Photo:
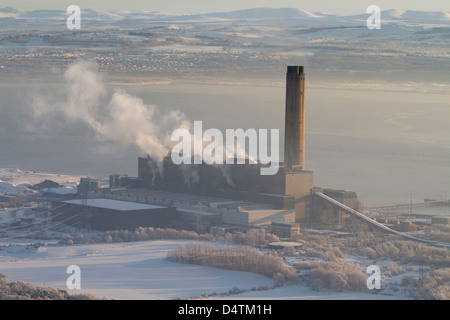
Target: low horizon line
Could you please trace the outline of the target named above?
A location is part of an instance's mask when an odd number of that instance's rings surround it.
[[[245,11],[258,9],[281,10],[287,10],[289,9],[294,10],[298,10],[313,14],[321,14],[339,17],[347,17],[352,16],[367,15],[367,13],[363,11],[360,13],[350,14],[352,13],[344,14],[338,14],[330,12],[322,11],[314,11],[303,9],[299,7],[252,7],[244,9],[237,9],[221,11],[210,11],[194,13],[188,13],[180,11],[161,10],[131,9],[124,8],[106,9],[101,9],[88,7],[86,8],[82,8],[82,10],[88,10],[104,12],[113,12],[122,11],[150,13],[166,13],[183,15],[190,16],[202,15],[207,14],[224,13],[241,12]],[[398,11],[402,13],[408,12],[441,13],[446,13],[450,14],[450,11],[437,11],[433,10],[429,11],[421,10],[407,9],[389,8],[387,9],[382,9],[381,12]],[[6,9],[10,9],[19,11],[23,12],[42,11],[60,11],[64,12],[66,8],[63,8],[60,10],[52,8],[28,9],[22,9],[10,6],[6,6],[4,7],[0,7],[0,11]]]

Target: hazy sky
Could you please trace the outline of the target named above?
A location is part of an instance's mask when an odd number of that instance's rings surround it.
[[[398,0],[394,1],[390,0],[318,0],[314,1],[294,0],[209,0],[129,0],[125,1],[121,0],[97,0],[97,1],[83,0],[0,0],[0,8],[10,6],[15,8],[27,10],[36,9],[64,9],[69,5],[74,4],[84,8],[90,8],[102,10],[121,9],[138,9],[152,11],[166,11],[171,12],[194,13],[225,11],[229,11],[249,8],[262,7],[267,7],[282,8],[289,7],[298,8],[310,11],[317,11],[337,14],[341,15],[352,14],[364,14],[367,7],[373,4],[380,6],[382,10],[392,9],[409,10],[436,11],[450,11],[450,0]]]

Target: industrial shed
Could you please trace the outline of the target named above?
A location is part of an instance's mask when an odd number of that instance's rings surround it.
[[[281,221],[295,223],[295,210],[279,210],[273,209],[251,210],[240,208],[239,207],[237,211],[226,211],[222,213],[222,222],[225,224],[241,226],[247,227],[256,226],[268,226],[274,221]]]
[[[450,216],[433,216],[431,220],[432,222],[432,224],[443,224],[450,225]]]
[[[0,208],[7,208],[20,207],[23,205],[22,198],[23,197],[13,196],[6,196],[0,195]]]
[[[109,199],[101,198],[96,199],[88,199],[82,200],[80,199],[57,202],[53,204],[53,220],[58,221],[63,221],[70,225],[78,222],[80,226],[90,227],[94,229],[103,230],[132,229],[139,227],[167,227],[169,223],[177,218],[176,208],[156,205]]]
[[[298,223],[291,223],[287,222],[273,221],[271,227],[271,232],[281,238],[291,238],[292,236],[300,234],[300,224]]]

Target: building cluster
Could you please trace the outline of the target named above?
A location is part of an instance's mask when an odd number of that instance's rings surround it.
[[[344,224],[343,214],[337,209],[315,198],[313,184],[313,172],[305,170],[305,75],[303,67],[291,66],[287,68],[286,83],[285,130],[285,144],[284,161],[275,175],[261,175],[261,164],[225,164],[221,166],[212,166],[205,163],[185,166],[176,166],[168,155],[163,161],[164,175],[159,174],[158,166],[150,157],[138,159],[138,177],[133,177],[123,174],[114,174],[110,176],[108,188],[102,188],[97,180],[86,178],[81,179],[78,188],[78,193],[81,199],[65,200],[54,204],[56,220],[67,221],[78,221],[85,226],[100,229],[117,229],[141,226],[190,228],[201,232],[206,231],[221,232],[219,228],[227,230],[245,230],[251,228],[267,228],[282,238],[289,238],[300,232],[300,222],[311,220],[326,220],[336,224]],[[360,204],[354,191],[322,189],[320,191],[357,210]],[[195,175],[195,181],[188,180]]]

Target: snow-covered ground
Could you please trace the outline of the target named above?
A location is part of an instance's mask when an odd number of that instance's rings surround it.
[[[272,288],[274,280],[253,273],[227,270],[194,265],[171,262],[165,259],[168,252],[175,249],[185,241],[179,240],[157,240],[140,242],[63,246],[43,246],[36,250],[27,249],[27,246],[13,246],[0,248],[0,272],[6,274],[11,281],[31,282],[37,285],[66,289],[66,281],[69,276],[66,272],[68,265],[78,265],[81,269],[81,290],[68,290],[73,293],[83,292],[106,298],[139,300],[143,299],[156,300],[154,299],[201,298],[204,293],[208,295],[226,293],[234,287],[245,291],[241,294],[210,297],[208,299],[239,299],[300,300],[315,299],[328,300],[337,299],[341,300],[376,299],[411,299],[407,296],[376,294],[356,292],[338,292],[326,289],[317,291],[303,285],[294,285]],[[260,291],[254,289],[265,286],[271,289]]]
[[[258,291],[246,292],[235,296],[219,297],[222,300],[232,299],[279,300],[406,300],[411,298],[395,296],[376,294],[356,292],[338,292],[331,290],[325,289],[318,291],[313,291],[310,287],[298,285],[289,285],[266,291]],[[215,299],[214,297],[209,299]]]
[[[241,289],[250,289],[254,287],[273,285],[273,280],[253,273],[224,270],[200,266],[170,262],[165,259],[167,252],[175,249],[184,241],[146,241],[129,243],[62,246],[49,246],[41,247],[38,251],[32,250],[25,250],[20,246],[9,247],[0,249],[0,272],[6,274],[11,281],[20,281],[29,282],[42,286],[66,289],[66,281],[69,276],[66,272],[68,265],[78,265],[81,269],[81,291],[93,294],[97,296],[118,299],[164,299],[187,298],[199,296],[204,293],[223,293],[234,287]]]

